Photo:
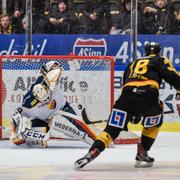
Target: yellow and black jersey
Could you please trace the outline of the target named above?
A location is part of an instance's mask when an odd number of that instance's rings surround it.
[[[149,55],[151,56],[143,57],[141,58],[136,60],[129,64],[124,73],[123,80],[123,87],[130,86],[144,86],[148,85],[153,87],[159,89],[160,86],[163,79],[171,85],[176,89],[180,89],[180,76],[179,72],[177,72],[169,60],[165,57],[157,55]]]

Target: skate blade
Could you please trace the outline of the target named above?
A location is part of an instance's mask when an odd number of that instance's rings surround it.
[[[153,162],[137,161],[136,162],[134,167],[138,168],[142,168],[151,167],[153,166]]]
[[[83,160],[79,160],[74,163],[74,170],[79,170],[83,167],[88,163],[88,160],[86,159],[81,159]]]

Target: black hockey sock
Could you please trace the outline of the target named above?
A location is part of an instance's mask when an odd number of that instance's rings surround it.
[[[142,135],[141,138],[141,143],[144,149],[144,150],[149,151],[155,140],[155,139]]]
[[[98,149],[99,152],[102,153],[100,152],[104,151],[105,147],[105,144],[100,140],[95,140],[94,144],[92,145],[89,151],[89,152],[94,149]]]

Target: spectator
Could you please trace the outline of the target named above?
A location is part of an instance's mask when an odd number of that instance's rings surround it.
[[[175,10],[174,14],[175,14],[176,19],[175,20],[175,29],[174,33],[176,34],[180,34],[180,11],[178,10],[180,10],[176,4],[177,3],[174,3],[172,4]]]
[[[59,0],[58,7],[57,9],[52,9],[49,14],[47,20],[48,18],[48,26],[46,31],[47,33],[56,34],[71,34],[75,32],[76,32],[76,28],[77,20],[74,12],[68,8],[68,4],[66,0]]]
[[[152,7],[148,6],[147,5],[144,9],[145,17],[146,17],[144,23],[144,33],[151,34],[170,34],[174,33],[175,29],[175,24],[176,18],[174,12],[175,11],[173,7],[169,4],[167,0],[155,0],[153,5]]]
[[[28,30],[28,18],[29,17],[25,16],[24,17],[22,20],[22,29],[21,33],[26,33]]]
[[[111,28],[112,24],[112,20],[110,12],[110,4],[108,0],[100,0],[101,5],[104,13],[104,33],[107,34],[108,34]]]
[[[0,15],[0,34],[10,34],[14,33],[12,23],[11,25],[10,17],[6,14],[2,15]]]
[[[44,31],[45,22],[44,18],[45,8],[46,1],[38,0],[32,0],[32,20],[33,20],[32,24],[33,30],[32,28],[33,33],[43,33]],[[22,31],[22,21],[25,16],[26,12],[26,1],[18,0],[14,0],[15,2],[14,6],[15,12],[14,10],[13,25],[14,23],[17,27],[15,28],[18,29],[18,33],[21,33],[25,31]]]
[[[103,34],[107,32],[107,30],[104,19],[109,16],[110,16],[110,12],[108,12],[109,10],[108,11],[107,1],[90,0],[86,0],[85,2],[85,6],[83,12],[83,13],[85,16],[85,33],[88,34]],[[105,18],[105,10],[107,14]],[[102,7],[102,2],[104,3]]]
[[[45,11],[48,12],[46,14],[52,13],[54,10],[57,10],[59,0],[48,0],[50,1],[46,1]]]
[[[119,16],[119,18],[118,18],[116,23],[112,26],[110,33],[111,34],[130,34],[131,32],[131,7],[132,9],[131,4],[131,0],[123,0],[123,9]],[[141,28],[142,26],[142,22],[141,24],[143,16],[142,13],[141,6],[139,6],[138,9],[139,10],[138,13],[138,32],[140,33],[142,32]]]
[[[59,0],[44,0],[46,1],[45,5],[46,7],[45,8],[48,13],[49,13],[55,10],[56,9],[57,11],[58,6],[57,5],[59,2]],[[67,0],[69,10],[70,9],[74,9],[75,8],[74,5],[74,0]]]
[[[0,14],[8,14],[10,17],[13,16],[15,9],[15,1],[17,0],[7,0],[3,1],[5,0],[0,0]]]

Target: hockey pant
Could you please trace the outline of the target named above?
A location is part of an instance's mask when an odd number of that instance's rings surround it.
[[[141,138],[141,143],[146,151],[149,151],[155,140],[158,134],[163,121],[163,111],[162,102],[161,104],[153,108],[152,109],[150,115],[145,115],[141,118],[132,114],[128,114],[126,111],[119,109],[115,104],[112,110],[112,111],[107,124],[103,132],[97,137],[97,141],[94,144],[92,148],[96,147],[97,148],[98,148],[100,152],[104,150],[111,142],[117,138],[122,130],[127,130],[127,126],[129,122],[132,122],[132,119],[136,118],[139,120],[143,127]]]

